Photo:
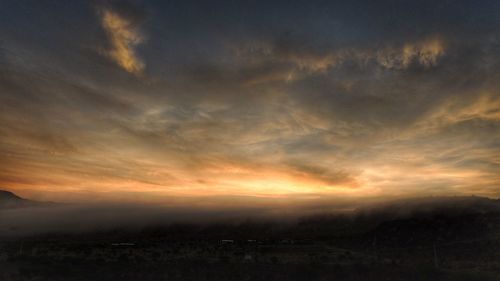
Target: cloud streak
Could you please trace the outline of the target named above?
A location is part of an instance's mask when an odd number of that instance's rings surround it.
[[[282,71],[281,68],[275,67],[278,71],[273,75],[265,74],[270,77],[274,79],[261,79],[256,81],[264,82],[275,80],[290,81],[317,74],[324,74],[330,70],[354,63],[367,69],[371,64],[389,70],[405,70],[411,67],[418,67],[429,68],[437,65],[439,59],[445,55],[445,43],[437,36],[406,42],[402,44],[393,43],[371,47],[341,48],[324,48],[319,50],[305,46],[299,41],[282,40],[245,43],[241,46],[236,48],[236,54],[251,63],[274,65],[285,65],[288,71]]]
[[[102,26],[106,33],[110,42],[110,48],[105,51],[106,55],[110,57],[117,64],[126,71],[135,75],[142,75],[145,68],[145,63],[140,58],[137,53],[136,48],[145,41],[144,35],[139,30],[138,24],[108,7],[99,10],[99,13]]]
[[[75,0],[71,5],[37,4],[40,10],[27,9],[28,0],[1,10],[0,72],[0,185],[27,197],[57,201],[160,201],[170,196],[252,196],[271,200],[313,194],[320,196],[392,196],[468,194],[499,196],[500,106],[500,28],[496,12],[500,4],[488,3],[470,5],[462,1],[438,4],[434,1],[398,2],[391,1],[305,2],[288,5],[258,1],[233,5],[216,1],[205,5],[189,0],[166,4],[161,1],[101,1],[97,21],[94,7],[86,1]],[[151,39],[147,48],[139,49],[145,41],[145,30]],[[148,83],[134,77],[146,76],[146,60]],[[101,54],[95,53],[95,45],[104,47]],[[38,26],[47,31],[41,37]],[[51,17],[39,11],[50,11]]]

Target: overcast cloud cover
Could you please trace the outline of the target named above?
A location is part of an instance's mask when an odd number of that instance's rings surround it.
[[[495,1],[29,1],[0,1],[0,186],[30,198],[58,201],[96,201],[103,200],[161,202],[165,198],[180,197],[248,196],[257,200],[300,198],[309,200],[326,196],[366,197],[473,194],[494,197],[500,194],[500,3]]]

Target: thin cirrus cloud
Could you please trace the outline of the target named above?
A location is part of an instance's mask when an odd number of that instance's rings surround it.
[[[346,48],[319,50],[309,49],[296,42],[287,42],[277,41],[273,42],[261,41],[245,43],[238,47],[233,48],[236,55],[250,62],[260,64],[287,64],[291,66],[287,71],[279,71],[272,75],[268,75],[267,79],[260,79],[252,81],[252,83],[282,80],[289,82],[295,79],[299,79],[312,74],[323,74],[332,68],[339,67],[343,64],[353,63],[363,66],[374,64],[386,69],[399,70],[404,70],[414,65],[426,68],[436,66],[446,52],[444,40],[436,36],[430,36],[422,39],[410,41],[400,44],[390,44],[367,48],[355,47],[357,48]]]
[[[0,10],[0,31],[4,38],[0,43],[0,185],[25,196],[56,201],[128,200],[161,201],[168,197],[212,197],[239,196],[269,200],[334,196],[371,197],[472,194],[499,197],[500,137],[500,39],[495,4],[477,4],[464,9],[461,1],[436,5],[435,1],[418,1],[401,4],[390,1],[325,2],[321,5],[313,1],[286,6],[266,2],[232,5],[214,0],[205,5],[189,0],[165,4],[160,1],[105,1],[93,6],[86,1],[75,0],[71,5],[44,4],[53,13],[51,18],[23,1]],[[44,26],[46,31],[41,38],[35,26]],[[84,46],[100,46],[99,55]],[[27,25],[27,11],[32,11]]]

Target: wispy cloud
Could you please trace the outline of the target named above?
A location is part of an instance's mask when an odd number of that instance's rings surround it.
[[[43,9],[25,9],[25,5],[9,5],[9,9],[0,9],[0,18],[9,23],[0,27],[0,185],[27,196],[54,201],[96,201],[102,198],[119,201],[160,201],[173,196],[252,196],[266,199],[299,197],[306,193],[324,196],[370,196],[471,194],[499,197],[500,136],[500,25],[496,24],[498,4],[467,5],[421,1],[400,3],[381,1],[330,1],[321,6],[310,0],[299,8],[261,1],[245,6],[212,1],[209,16],[205,6],[195,1],[172,5],[146,0],[83,0],[67,5],[43,4]],[[65,16],[89,8],[93,13],[79,13],[76,19]],[[144,49],[148,37],[154,44]],[[91,52],[98,47],[101,58]],[[40,37],[39,25],[47,31]]]
[[[430,38],[417,42],[406,43],[404,46],[397,48],[386,48],[378,51],[375,57],[378,63],[383,66],[390,69],[404,69],[409,67],[413,63],[417,63],[423,66],[427,67],[436,65],[439,58],[444,55],[445,49],[442,40],[435,38]]]
[[[105,30],[110,41],[110,47],[105,53],[121,67],[128,72],[137,75],[141,75],[145,68],[145,64],[139,57],[136,52],[136,47],[145,41],[145,37],[141,33],[136,23],[109,8],[104,8],[99,11],[102,26]]]
[[[438,37],[430,36],[419,40],[408,41],[402,44],[382,44],[365,48],[355,47],[333,49],[323,48],[317,50],[302,46],[300,42],[252,42],[235,50],[239,57],[246,58],[252,63],[268,65],[274,65],[277,70],[272,79],[256,79],[264,82],[282,80],[289,82],[309,75],[324,74],[330,69],[340,67],[344,64],[348,65],[353,63],[362,66],[372,65],[394,71],[407,69],[413,66],[418,66],[426,68],[436,66],[440,58],[445,55],[445,42]],[[284,71],[275,65],[283,65],[288,67],[288,71]]]

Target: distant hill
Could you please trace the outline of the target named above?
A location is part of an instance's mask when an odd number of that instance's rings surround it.
[[[413,198],[390,201],[374,205],[356,210],[359,215],[375,216],[383,218],[383,220],[388,220],[415,217],[438,216],[452,216],[476,213],[483,213],[500,212],[500,200],[474,196],[457,196],[455,197],[431,197]]]
[[[49,202],[44,202],[34,201],[22,198],[13,193],[9,191],[4,190],[0,190],[0,209],[11,208],[33,207],[38,206],[44,206],[54,204]]]
[[[433,197],[408,199],[386,203],[366,209],[360,210],[360,214],[371,221],[377,223],[376,227],[365,233],[366,240],[371,244],[374,238],[380,246],[399,247],[427,246],[433,243],[454,245],[466,241],[487,241],[493,237],[499,237],[500,233],[500,200],[474,196],[462,197]]]

